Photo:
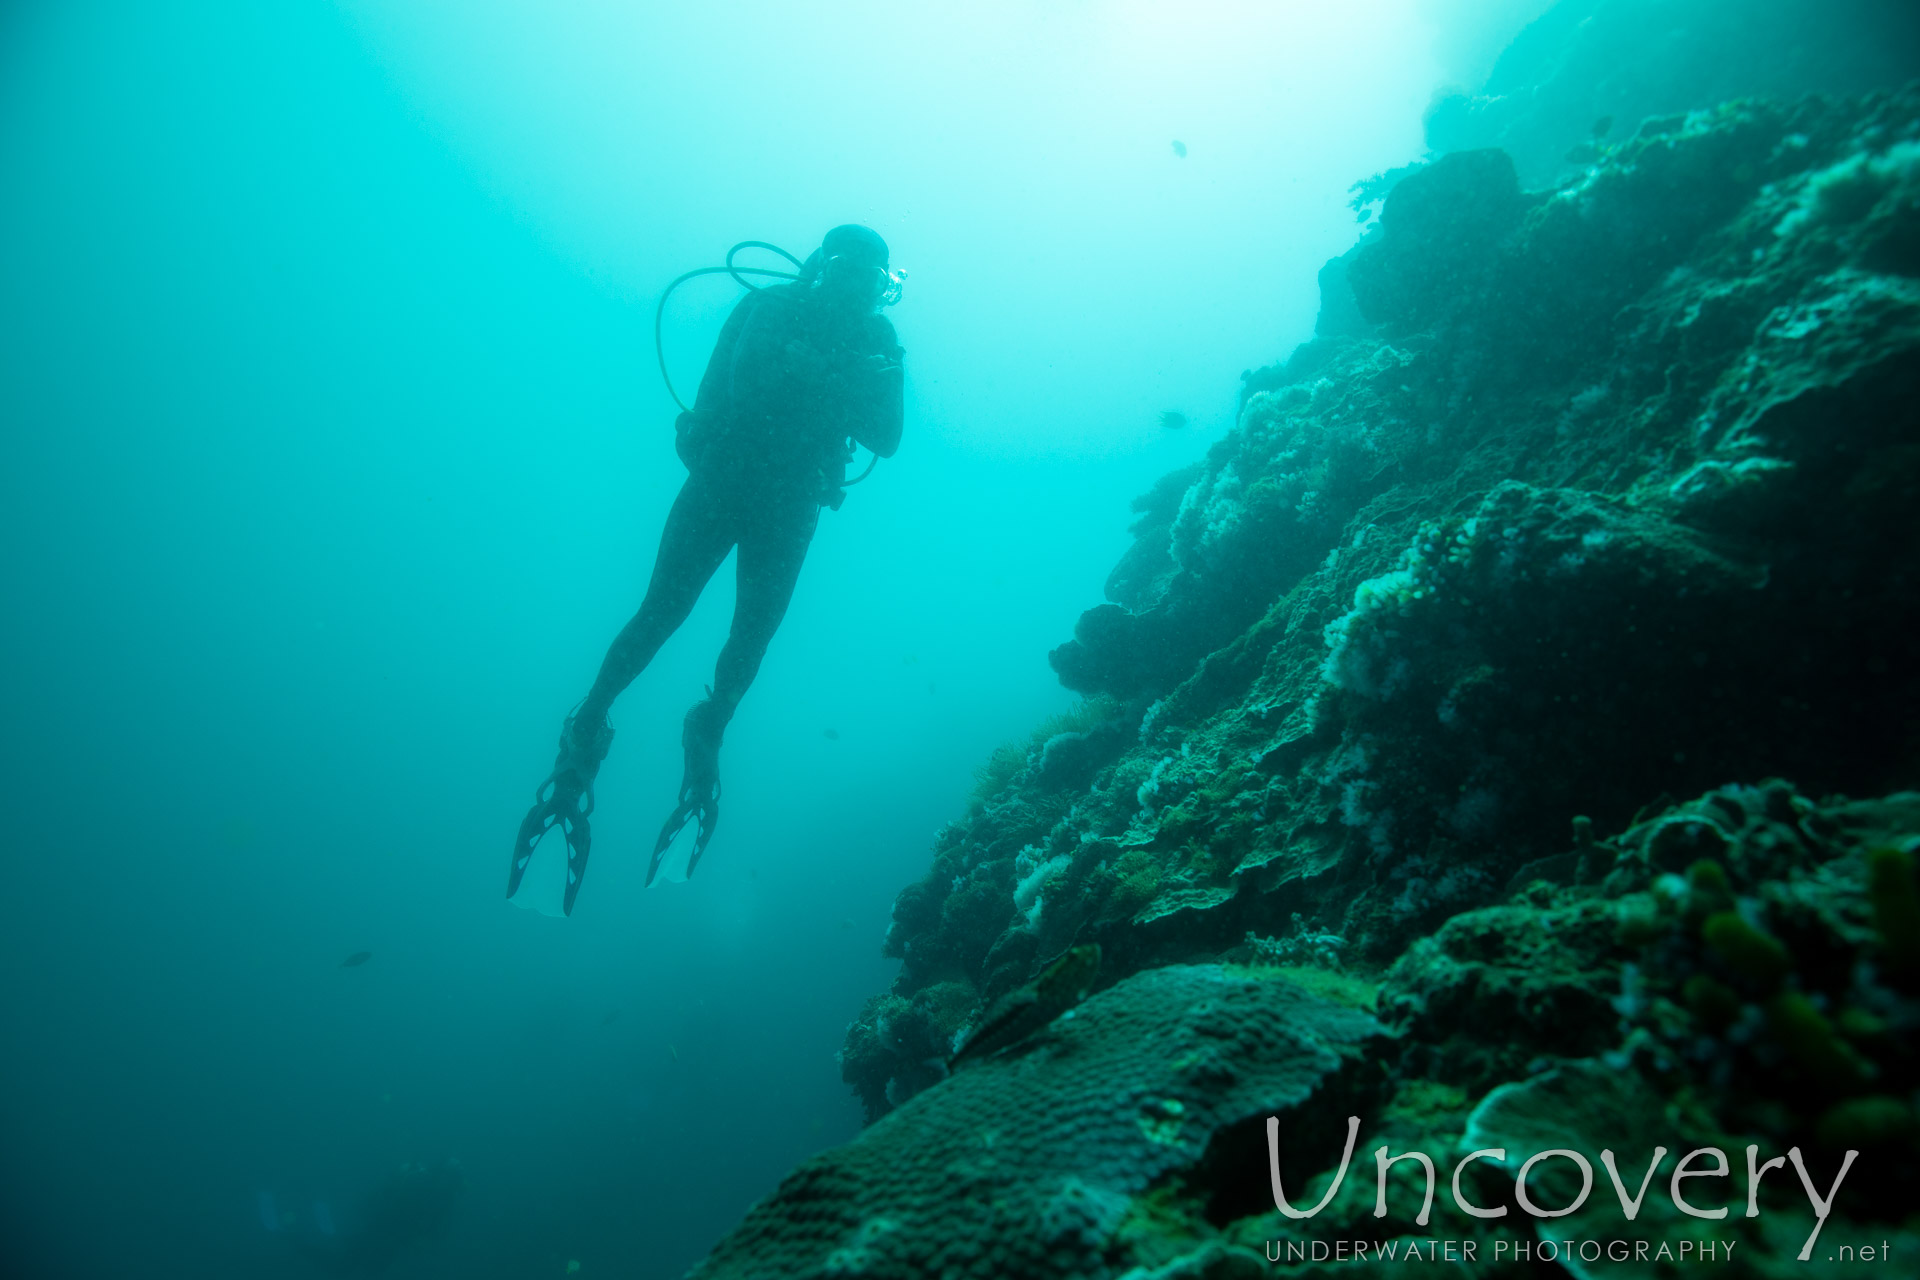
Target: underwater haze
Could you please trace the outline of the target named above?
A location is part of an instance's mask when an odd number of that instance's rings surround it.
[[[1238,1279],[1364,1242],[1350,1280],[1398,1274],[1383,1249],[1480,1248],[1485,1280],[1535,1275],[1570,1241],[1648,1251],[1616,1280],[1737,1255],[1752,1274],[1920,1274],[1920,527],[1920,20],[1911,0],[991,0],[978,4],[15,0],[0,7],[0,593],[0,766],[11,808],[0,839],[0,1277],[816,1278]],[[887,453],[818,520],[786,614],[729,724],[734,558],[613,708],[605,763],[589,688],[664,557],[685,566],[721,518],[743,530],[749,624],[830,484],[843,435]],[[1603,1183],[1560,1216],[1532,1208],[1576,1192],[1542,1153],[1623,1154],[1648,1208],[1622,1216]],[[663,819],[715,794],[723,816],[693,876],[649,873]],[[586,787],[594,807],[590,875],[547,832],[509,901],[509,866]],[[752,293],[714,269],[745,241],[744,267],[819,257],[799,285]],[[1405,1155],[1375,1208],[1374,1145],[1439,1156],[1431,1217]]]
[[[319,1275],[300,1247],[385,1188],[456,1159],[464,1194],[448,1223],[430,1206],[393,1276],[677,1276],[798,1160],[854,1135],[862,1115],[834,1060],[845,1027],[897,967],[878,953],[895,893],[923,872],[930,835],[964,808],[980,761],[1071,701],[1046,663],[1128,544],[1129,499],[1202,454],[1236,419],[1238,377],[1312,335],[1320,265],[1355,241],[1347,185],[1423,153],[1422,113],[1440,87],[1477,80],[1540,3],[806,5],[23,3],[0,12],[0,297],[4,297],[4,771],[9,783],[0,1122],[0,1244],[11,1276]],[[516,909],[502,898],[509,843],[568,710],[638,600],[681,468],[651,347],[653,306],[668,280],[754,238],[804,254],[841,222],[877,227],[910,277],[893,318],[907,352],[905,443],[821,523],[790,612],[727,738],[725,820],[694,879],[643,890],[645,856],[679,779],[679,717],[710,679],[733,599],[730,568],[612,714],[618,735],[599,781],[595,863],[570,919]],[[736,286],[708,276],[675,293],[663,333],[672,378],[689,397]]]

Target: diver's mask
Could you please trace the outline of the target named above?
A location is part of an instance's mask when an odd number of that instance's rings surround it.
[[[877,307],[889,307],[900,301],[907,272],[886,267],[860,263],[843,255],[835,255],[827,259],[819,279],[824,281],[829,273],[845,273],[861,279],[871,292],[872,304]]]

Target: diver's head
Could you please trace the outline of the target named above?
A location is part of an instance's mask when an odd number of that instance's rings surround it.
[[[819,250],[811,255],[802,277],[825,303],[851,310],[867,311],[898,302],[904,273],[890,270],[888,248],[883,238],[866,226],[845,223],[828,231]]]

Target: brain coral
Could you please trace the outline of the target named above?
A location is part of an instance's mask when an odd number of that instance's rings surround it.
[[[801,1164],[690,1275],[706,1280],[728,1277],[1108,1277],[1131,1265],[1130,1248],[1116,1233],[1138,1194],[1166,1175],[1198,1165],[1214,1135],[1227,1126],[1297,1106],[1380,1030],[1366,1014],[1324,1001],[1283,980],[1215,966],[1175,966],[1142,972],[1093,997],[1024,1043],[958,1072],[866,1129],[851,1142]]]

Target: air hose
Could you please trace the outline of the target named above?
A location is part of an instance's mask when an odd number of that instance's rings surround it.
[[[667,301],[680,285],[697,277],[716,274],[726,274],[745,289],[756,290],[767,286],[755,284],[744,277],[758,276],[790,281],[798,280],[804,264],[785,250],[768,242],[749,240],[736,243],[727,253],[722,266],[697,268],[681,274],[667,286],[656,307],[655,326],[656,356],[663,381],[670,396],[682,412],[691,412],[691,407],[681,400],[672,384],[664,354],[663,335],[663,317]],[[733,260],[740,251],[750,248],[764,249],[779,255],[797,269],[793,272],[761,268],[737,267]],[[843,487],[858,483],[872,473],[879,460],[876,453],[859,476],[844,482]]]

